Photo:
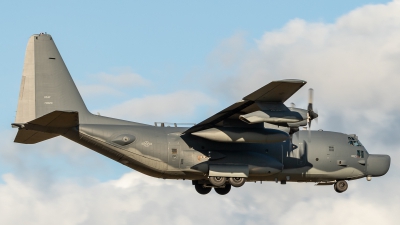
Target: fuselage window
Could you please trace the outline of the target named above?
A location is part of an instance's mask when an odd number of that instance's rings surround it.
[[[361,158],[364,158],[364,151],[361,151]]]
[[[357,157],[360,158],[361,157],[360,150],[357,150]]]
[[[357,140],[356,140],[352,137],[348,137],[349,142],[348,143],[353,146],[362,146],[362,144]]]
[[[177,158],[177,149],[173,148],[174,149],[171,149],[172,154],[172,158],[175,159]]]

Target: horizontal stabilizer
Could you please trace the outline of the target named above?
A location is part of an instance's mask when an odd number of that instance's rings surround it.
[[[80,125],[79,124],[79,119],[78,112],[72,111],[54,111],[43,116],[33,120],[27,123],[13,123],[12,126],[19,128],[17,135],[14,142],[28,144],[34,144],[57,136],[65,132],[66,129]]]
[[[14,142],[18,143],[29,144],[33,144],[46,140],[50,139],[59,135],[60,134],[55,134],[42,132],[38,131],[31,130],[27,130],[19,129],[16,137],[14,141]]]
[[[52,112],[47,114],[43,116],[29,122],[27,123],[47,127],[67,128],[72,127],[79,125],[79,123],[78,112],[72,111],[54,111]]]

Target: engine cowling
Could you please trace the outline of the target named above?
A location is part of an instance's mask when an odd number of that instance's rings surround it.
[[[262,110],[258,111],[239,116],[239,119],[249,124],[260,123],[264,122],[274,124],[282,124],[299,123],[303,121],[307,118],[306,111],[305,110],[297,111],[260,111]]]
[[[193,135],[201,137],[209,140],[221,142],[233,142],[256,143],[270,143],[281,142],[286,140],[290,138],[288,134],[282,131],[273,129],[255,128],[246,128],[238,127],[240,128],[232,127],[217,127],[190,133]]]

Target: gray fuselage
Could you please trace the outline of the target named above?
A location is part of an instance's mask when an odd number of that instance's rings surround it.
[[[214,165],[233,166],[247,166],[250,170],[246,181],[280,181],[313,182],[339,180],[344,179],[349,180],[369,176],[377,176],[385,174],[389,167],[388,162],[375,169],[380,171],[368,171],[368,160],[370,156],[364,147],[350,144],[349,135],[334,132],[318,131],[299,131],[293,135],[292,139],[278,143],[227,143],[211,141],[188,134],[182,134],[187,128],[122,125],[88,125],[82,124],[76,129],[72,129],[68,132],[64,136],[125,165],[150,176],[168,179],[183,179],[196,180],[207,179],[210,167]]]

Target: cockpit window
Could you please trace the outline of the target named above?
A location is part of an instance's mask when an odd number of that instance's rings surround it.
[[[362,146],[362,144],[357,140],[352,137],[348,137],[348,141],[349,139],[348,143],[353,146]]]
[[[360,150],[357,150],[357,158],[364,158],[364,151]]]

